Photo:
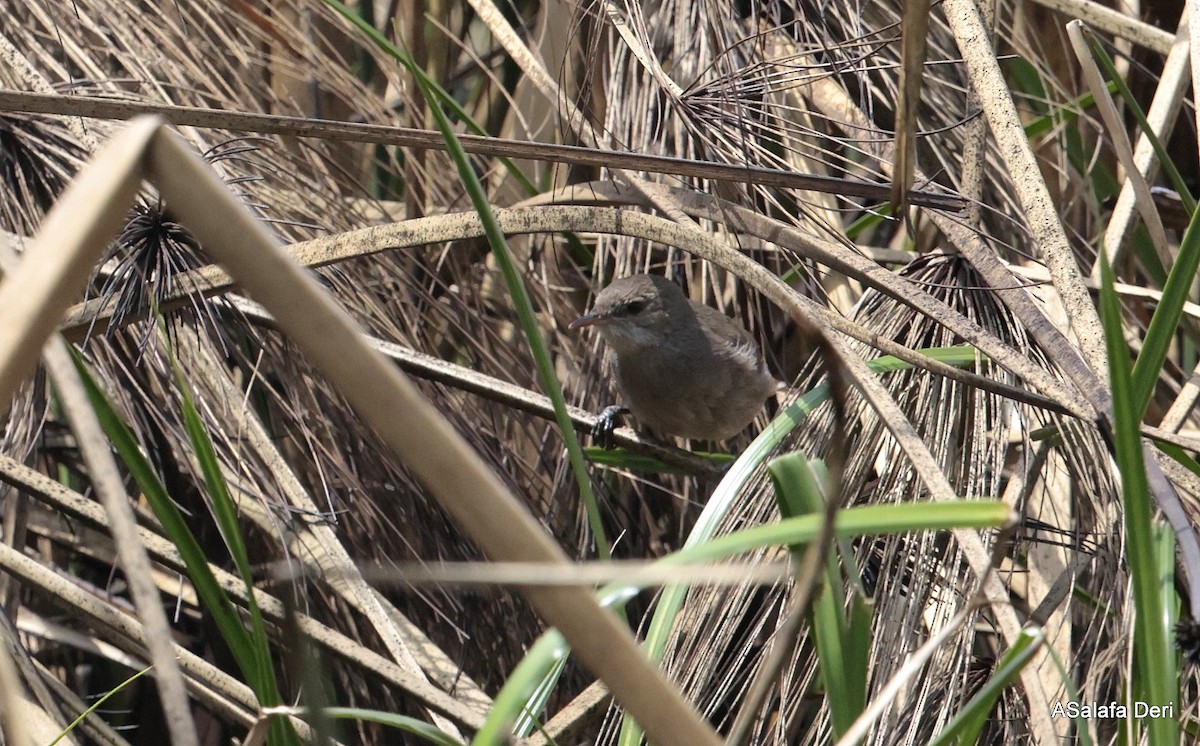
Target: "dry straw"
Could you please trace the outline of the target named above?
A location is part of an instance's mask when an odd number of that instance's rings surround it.
[[[31,373],[43,346],[69,306],[81,294],[87,276],[116,232],[144,177],[157,188],[176,214],[235,279],[273,314],[279,327],[289,335],[391,449],[395,451],[493,560],[566,564],[567,558],[537,522],[397,368],[364,340],[352,320],[282,248],[264,227],[232,196],[210,168],[156,118],[137,119],[105,148],[49,215],[42,231],[0,289],[4,320],[0,327],[0,398],[9,399],[18,384]],[[590,591],[580,587],[522,587],[522,592],[539,613],[562,632],[576,653],[659,744],[716,744],[720,740],[644,655],[626,627],[600,607]]]

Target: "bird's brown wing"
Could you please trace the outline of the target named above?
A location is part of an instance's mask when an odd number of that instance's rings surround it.
[[[739,324],[725,314],[710,306],[692,301],[692,304],[698,319],[704,326],[714,345],[725,344],[732,348],[745,350],[755,358],[761,359],[761,354],[757,344],[751,335]]]

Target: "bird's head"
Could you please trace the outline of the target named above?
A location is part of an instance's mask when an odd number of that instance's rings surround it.
[[[662,277],[640,274],[615,280],[598,294],[590,312],[574,320],[568,327],[573,330],[589,326],[596,326],[606,342],[620,354],[650,345],[660,345],[682,317],[692,315],[688,299],[677,285]]]

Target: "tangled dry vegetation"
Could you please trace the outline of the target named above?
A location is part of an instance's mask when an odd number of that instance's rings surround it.
[[[1167,643],[1173,621],[1194,616],[1196,477],[1197,309],[1190,301],[1189,196],[1146,185],[1195,183],[1195,136],[1182,9],[1139,21],[1084,1],[803,2],[359,3],[352,8],[381,38],[373,39],[330,3],[6,2],[0,37],[0,388],[8,412],[0,443],[0,742],[47,743],[105,694],[111,696],[65,736],[78,743],[223,742],[476,742],[640,743],[642,726],[656,743],[924,743],[943,735],[997,743],[1195,738],[1197,678]],[[600,348],[565,328],[607,279],[641,270],[665,274],[746,324],[788,388],[755,425],[772,436],[720,444],[742,457],[730,468],[621,430],[616,455],[577,449],[609,394]],[[593,587],[643,570],[641,563],[553,567],[566,561],[650,560],[779,521],[783,473],[804,453],[848,517],[863,506],[901,506],[871,528],[834,535],[815,508],[815,534],[742,545],[699,573],[646,576],[616,616],[599,611]],[[1132,111],[1086,44],[1090,38],[1111,58],[1184,175],[1167,179]],[[1055,702],[1169,702],[1171,718],[1056,718]],[[1005,527],[936,522],[934,505],[964,498],[1017,517]],[[461,143],[493,209],[480,209],[450,141]],[[1103,256],[1116,269],[1116,295],[1101,295]],[[458,140],[437,134],[440,107],[451,113]],[[900,368],[879,374],[864,364],[886,355]],[[485,236],[490,219],[508,239],[505,251]],[[1119,299],[1122,314],[1100,317],[1101,298]],[[915,190],[893,208],[892,182]],[[1063,24],[1083,18],[1074,49]],[[1138,355],[1130,390],[1126,344]],[[557,385],[572,405],[554,414]]]

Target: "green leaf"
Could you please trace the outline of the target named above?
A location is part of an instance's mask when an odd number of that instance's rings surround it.
[[[274,705],[281,701],[275,676],[270,649],[270,643],[254,593],[253,571],[240,529],[237,508],[231,496],[212,442],[195,406],[188,384],[172,355],[171,361],[177,388],[181,395],[185,427],[206,485],[208,500],[219,531],[239,573],[246,590],[247,605],[251,623],[250,643],[252,647],[255,675],[247,680],[263,705]]]
[[[236,609],[210,570],[207,558],[192,533],[187,522],[171,498],[149,462],[142,453],[132,433],[117,414],[76,349],[71,348],[72,357],[93,408],[115,451],[130,472],[150,507],[161,524],[168,539],[174,544],[185,564],[200,601],[212,618],[247,680],[252,680],[256,674],[256,656],[253,645]]]
[[[375,29],[337,0],[324,1],[354,24],[380,48],[406,67],[419,87],[447,147],[447,151],[454,162],[460,179],[467,191],[484,228],[494,258],[511,296],[518,320],[530,349],[542,388],[552,402],[556,421],[565,443],[569,459],[600,557],[607,560],[611,553],[598,503],[592,490],[588,466],[575,433],[553,362],[541,333],[541,329],[519,271],[508,249],[505,237],[492,211],[485,191],[445,112],[440,108],[444,104],[465,121],[470,121],[465,111],[426,75],[423,70]]]
[[[836,558],[832,553],[826,559],[820,590],[812,601],[811,624],[834,735],[843,735],[865,708],[867,692],[867,671],[870,654],[871,604],[854,590],[849,614],[844,607],[844,585]],[[826,499],[817,477],[803,453],[791,453],[774,460],[768,467],[775,489],[781,515],[786,519],[806,515],[823,517]],[[796,561],[800,560],[805,547],[796,543],[789,547]]]
[[[930,741],[930,746],[940,746],[951,743],[964,744],[974,744],[1003,690],[1009,686],[1032,659],[1034,654],[1044,641],[1046,632],[1040,627],[1030,627],[1022,630],[1015,643],[1002,657],[991,677],[981,689],[950,721],[938,736]]]
[[[1185,211],[1191,217],[1195,212],[1196,203],[1185,181],[1166,148],[1156,134],[1150,124],[1137,98],[1130,89],[1100,42],[1093,34],[1087,34],[1087,39],[1092,55],[1104,72],[1108,80],[1107,86],[1110,93],[1115,89],[1121,96],[1128,112],[1132,114],[1138,123],[1140,131],[1150,144],[1156,158],[1173,189],[1178,193]]]
[[[185,519],[151,465],[142,453],[132,433],[119,416],[95,380],[79,352],[72,347],[71,352],[74,363],[91,404],[115,451],[129,470],[168,538],[175,546],[186,566],[193,586],[203,607],[212,618],[247,683],[254,691],[261,705],[270,706],[281,702],[270,660],[268,643],[259,618],[259,628],[253,636],[247,632],[238,611],[212,573],[208,560]],[[295,732],[284,722],[272,729],[273,742],[296,743]],[[247,585],[252,599],[252,585]]]
[[[333,719],[353,720],[376,723],[408,733],[436,746],[463,746],[462,742],[429,723],[415,718],[388,712],[354,707],[319,707],[319,713],[322,717]],[[299,707],[273,707],[265,713],[275,717],[295,716],[308,717],[316,714],[313,708]]]
[[[1131,373],[1130,395],[1135,406],[1134,413],[1139,421],[1143,417],[1157,382],[1168,352],[1175,338],[1184,307],[1188,299],[1200,265],[1200,215],[1194,214],[1180,243],[1177,256],[1145,334],[1141,351]],[[1120,346],[1125,349],[1123,337]],[[1122,354],[1129,355],[1127,349]]]
[[[54,746],[78,727],[86,717],[99,709],[112,697],[150,671],[154,667],[148,666],[129,677],[98,699],[74,720],[47,745]]]
[[[847,537],[957,528],[996,528],[1007,524],[1012,518],[1012,511],[1003,502],[964,500],[955,502],[864,506],[839,511],[835,523],[835,536]],[[529,704],[524,695],[539,687],[534,682],[540,677],[546,677],[570,651],[557,631],[551,630],[537,641],[497,696],[482,728],[473,743],[478,744],[499,744],[505,742],[511,724],[522,712],[540,709]],[[821,517],[809,515],[788,519],[731,533],[710,541],[683,549],[657,561],[655,565],[693,564],[719,561],[759,548],[803,544],[814,539],[821,529]],[[619,607],[639,592],[642,586],[626,583],[614,583],[600,590],[598,596],[604,606]]]
[[[1131,576],[1136,614],[1134,622],[1132,697],[1156,706],[1180,702],[1176,658],[1169,644],[1169,609],[1164,607],[1161,594],[1154,526],[1154,509],[1145,467],[1140,426],[1144,405],[1136,393],[1128,361],[1128,353],[1122,329],[1120,303],[1114,290],[1112,270],[1102,252],[1101,267],[1100,313],[1105,331],[1111,380],[1113,408],[1112,436],[1116,461],[1120,472],[1124,510],[1127,565]],[[1151,718],[1138,724],[1148,729],[1150,743],[1157,744],[1178,744],[1179,724],[1170,718]]]
[[[667,464],[653,457],[621,448],[606,449],[594,446],[590,446],[583,449],[588,460],[594,464],[641,473],[660,473],[669,474],[688,473],[685,469]],[[716,453],[693,452],[693,455],[704,457],[718,465],[732,464],[737,458],[730,454]]]

